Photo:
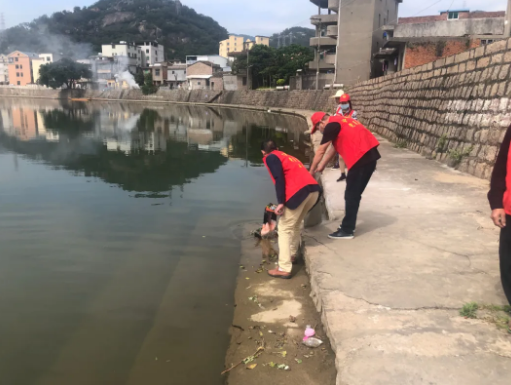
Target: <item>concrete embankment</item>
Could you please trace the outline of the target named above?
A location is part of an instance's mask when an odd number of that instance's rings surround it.
[[[382,139],[382,159],[364,195],[355,239],[351,241],[328,240],[327,234],[335,230],[342,219],[344,208],[344,184],[336,182],[338,171],[328,169],[322,177],[328,208],[333,220],[306,232],[306,262],[310,274],[312,294],[336,354],[337,385],[396,384],[431,384],[454,385],[508,384],[511,371],[511,337],[505,330],[507,315],[503,312],[480,310],[476,319],[466,319],[459,314],[460,308],[467,303],[506,305],[506,300],[500,285],[498,257],[498,233],[490,220],[486,194],[488,187],[485,181],[448,168],[405,149],[397,149]],[[320,135],[314,138],[315,147],[319,144]]]
[[[235,106],[253,107],[265,109],[272,108],[282,108],[296,110],[327,110],[331,111],[334,107],[334,102],[331,91],[288,91],[276,92],[254,91],[223,91],[223,92],[204,90],[189,91],[161,89],[154,95],[143,95],[140,90],[109,90],[101,91],[79,90],[62,90],[40,89],[9,87],[0,87],[0,97],[14,97],[60,99],[81,98],[97,100],[139,101],[151,103],[176,103],[213,104]]]

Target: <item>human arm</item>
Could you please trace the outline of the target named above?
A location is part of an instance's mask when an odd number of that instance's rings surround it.
[[[353,111],[352,118],[352,119],[357,120],[358,120],[358,116],[357,111]]]
[[[320,164],[317,168],[317,172],[323,172],[326,167],[332,159],[337,153],[333,145],[331,146],[330,146],[326,154],[323,158],[322,162]]]
[[[322,142],[317,150],[309,172],[313,175],[318,171],[318,167],[323,159],[329,148],[331,143],[336,139],[339,134],[342,126],[338,123],[328,123],[325,128],[323,134]],[[335,155],[335,151],[332,151],[326,156],[329,157],[325,165],[326,165],[331,158]]]
[[[280,160],[277,156],[271,154],[266,157],[266,163],[271,174],[275,182],[275,186],[278,204],[278,206],[275,212],[278,215],[282,215],[284,206],[286,200],[285,185],[285,178],[283,169],[282,164]]]
[[[506,226],[506,216],[503,203],[504,195],[507,188],[506,183],[508,156],[511,140],[511,127],[509,127],[502,143],[494,168],[491,179],[490,190],[488,194],[488,198],[492,212],[492,219],[495,225],[502,228]]]

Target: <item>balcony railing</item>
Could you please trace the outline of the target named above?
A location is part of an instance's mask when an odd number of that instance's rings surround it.
[[[327,37],[336,38],[337,38],[338,34],[338,25],[331,25],[327,27],[327,34],[326,32]]]
[[[313,15],[311,18],[311,24],[316,25],[323,24],[321,25],[326,25],[337,24],[338,22],[338,15],[336,14],[326,14],[322,15]]]
[[[317,38],[319,37],[315,37],[310,39],[310,46],[314,47],[318,45],[318,39],[319,41],[319,45],[322,46],[336,46],[337,44],[337,40],[329,37],[323,37]]]

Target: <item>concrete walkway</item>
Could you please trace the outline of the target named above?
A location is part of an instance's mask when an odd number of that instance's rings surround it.
[[[323,177],[328,211],[338,219],[306,231],[306,256],[314,299],[337,356],[337,385],[417,384],[468,385],[508,385],[511,380],[511,336],[494,324],[479,319],[471,320],[459,316],[459,310],[465,303],[473,301],[484,304],[507,304],[500,285],[498,259],[498,232],[491,223],[486,197],[488,182],[454,171],[407,150],[393,148],[391,144],[382,140],[381,151],[383,158],[363,197],[356,236],[353,241],[336,241],[328,239],[326,235],[337,227],[343,217],[345,184],[336,182],[338,171],[328,170]],[[313,141],[316,146],[320,138],[317,134]]]

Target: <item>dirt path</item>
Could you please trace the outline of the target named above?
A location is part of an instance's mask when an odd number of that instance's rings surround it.
[[[235,296],[236,309],[233,324],[231,328],[232,340],[226,359],[226,369],[230,368],[255,353],[262,344],[265,348],[256,359],[247,365],[241,364],[225,375],[229,385],[315,384],[329,385],[335,383],[336,372],[335,365],[335,357],[321,324],[321,320],[310,296],[309,280],[302,260],[295,268],[293,280],[281,280],[270,278],[265,271],[260,272],[262,257],[261,246],[255,246],[254,238],[248,235],[258,224],[238,226],[234,232],[242,241],[242,258]],[[316,334],[325,343],[319,348],[313,349],[306,347],[301,343],[304,331],[307,325],[315,326]],[[278,365],[289,365],[289,370],[278,369]],[[264,265],[265,269],[273,267],[273,263]],[[247,368],[257,364],[254,369]]]

